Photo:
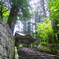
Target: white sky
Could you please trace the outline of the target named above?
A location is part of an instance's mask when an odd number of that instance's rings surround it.
[[[36,6],[34,5],[37,4],[38,0],[32,0],[30,3],[30,4],[33,9],[34,11]]]

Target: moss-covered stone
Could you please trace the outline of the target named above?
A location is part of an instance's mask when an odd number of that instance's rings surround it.
[[[59,55],[59,45],[55,44],[50,44],[46,45],[38,45],[38,49],[40,49],[46,51]]]

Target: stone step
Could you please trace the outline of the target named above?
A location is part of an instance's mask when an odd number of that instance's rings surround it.
[[[27,48],[26,48],[22,47],[24,48],[19,48],[18,51],[19,59],[59,59],[59,56],[47,53],[43,52],[42,52],[35,50]]]
[[[32,55],[28,55],[24,56],[26,55],[22,56],[19,56],[19,59],[59,59],[59,56],[55,56],[51,55],[47,56],[43,56],[31,54]]]
[[[42,56],[38,57],[19,57],[19,59],[56,59],[53,57],[45,57]]]
[[[35,59],[35,57],[19,57],[19,59]]]

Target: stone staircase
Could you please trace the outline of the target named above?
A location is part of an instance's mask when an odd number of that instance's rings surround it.
[[[44,51],[39,51],[36,49],[31,48],[19,47],[18,50],[19,59],[59,59],[59,56],[47,53]]]

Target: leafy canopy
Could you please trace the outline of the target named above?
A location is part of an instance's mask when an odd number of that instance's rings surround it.
[[[19,10],[19,11],[18,15],[22,17],[20,18],[24,17],[22,18],[31,18],[32,14],[31,15],[29,9],[31,8],[29,4],[29,0],[9,0],[11,1],[13,6],[17,7]]]
[[[50,14],[49,17],[53,24],[52,23],[53,30],[54,28],[55,33],[59,33],[59,25],[58,27],[59,21],[59,0],[48,0],[49,5],[48,3],[48,9],[50,10]]]
[[[37,23],[37,27],[38,27],[36,31],[38,32],[38,34],[41,38],[42,42],[40,43],[44,44],[47,44],[48,43],[48,39],[49,37],[53,39],[53,35],[54,35],[52,27],[50,21],[48,23],[47,19],[46,22],[42,23]]]
[[[48,4],[50,4],[48,6],[49,10],[54,11],[58,11],[59,9],[59,0],[48,0]]]

